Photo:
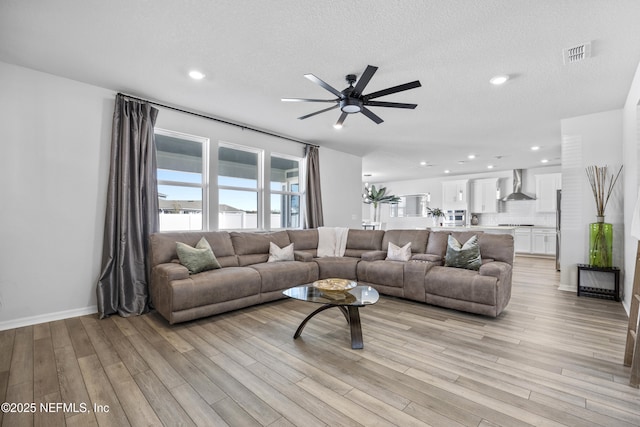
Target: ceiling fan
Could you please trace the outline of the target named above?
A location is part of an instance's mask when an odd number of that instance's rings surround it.
[[[314,75],[305,73],[304,77],[317,84],[338,97],[326,100],[320,99],[292,98],[282,98],[282,101],[289,102],[318,102],[335,103],[336,105],[297,118],[302,120],[340,107],[342,113],[339,118],[334,127],[338,128],[342,127],[344,121],[349,114],[358,113],[362,113],[377,124],[383,123],[382,119],[371,111],[367,106],[376,107],[389,107],[396,108],[415,109],[418,104],[412,104],[392,102],[374,101],[373,99],[399,92],[420,87],[422,86],[418,80],[371,93],[364,95],[362,93],[379,67],[368,65],[358,81],[355,74],[350,74],[346,76],[346,80],[350,86],[343,90],[339,91]]]

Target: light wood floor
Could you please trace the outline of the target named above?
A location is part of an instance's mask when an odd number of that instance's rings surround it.
[[[622,366],[627,317],[620,303],[584,298],[557,290],[559,277],[549,260],[518,258],[515,265],[513,295],[507,310],[497,320],[383,296],[378,304],[361,309],[365,349],[351,351],[344,317],[339,310],[327,310],[310,321],[299,340],[291,339],[298,323],[316,306],[293,300],[284,300],[172,327],[156,314],[125,319],[118,317],[102,320],[87,316],[0,332],[0,401],[26,405],[34,413],[0,413],[1,426],[43,425],[58,426],[194,425],[217,426],[358,426],[412,425],[455,426],[640,426],[640,391],[627,386],[629,369]]]

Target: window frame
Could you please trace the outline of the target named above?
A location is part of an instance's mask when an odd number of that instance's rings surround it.
[[[210,172],[209,167],[210,139],[206,137],[155,127],[154,130],[154,136],[157,134],[173,138],[180,139],[200,143],[202,148],[201,158],[202,160],[201,184],[180,181],[168,180],[161,180],[157,178],[157,173],[160,168],[156,165],[156,184],[157,188],[161,185],[167,185],[201,189],[202,206],[201,210],[202,220],[202,227],[200,231],[205,231],[209,230],[209,203],[210,183],[209,176]],[[168,232],[179,231],[188,231],[186,230],[159,230]],[[156,146],[156,153],[158,151]]]
[[[298,227],[285,227],[277,228],[278,230],[295,229],[299,229],[303,228],[304,220],[303,214],[304,216],[303,201],[304,197],[303,177],[304,157],[301,157],[285,154],[270,152],[270,164],[268,192],[267,197],[271,200],[271,195],[295,196],[299,197]],[[284,190],[273,190],[271,187],[271,173],[273,169],[271,161],[273,157],[297,162],[298,166],[298,191]],[[274,207],[270,206],[269,212],[265,212],[265,215],[269,215],[269,218]],[[273,225],[270,222],[269,227],[272,231],[274,229]]]
[[[216,178],[217,206],[217,229],[227,231],[253,231],[264,230],[265,220],[264,221],[265,211],[264,207],[265,205],[264,200],[265,196],[264,185],[264,150],[259,148],[223,141],[219,141],[217,149],[217,174]],[[220,199],[220,190],[226,190],[252,192],[256,193],[257,207],[257,211],[256,228],[243,228],[239,229],[221,228],[219,219]],[[224,185],[220,185],[218,181],[220,175],[220,159],[219,152],[220,148],[225,148],[257,154],[256,177],[256,188],[240,186]]]

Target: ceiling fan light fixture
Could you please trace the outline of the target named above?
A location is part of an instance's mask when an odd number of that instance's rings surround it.
[[[338,123],[337,123],[333,125],[334,129],[342,129],[343,125]]]
[[[340,106],[341,110],[345,113],[351,114],[360,112],[362,108],[361,100],[348,97],[340,100]]]

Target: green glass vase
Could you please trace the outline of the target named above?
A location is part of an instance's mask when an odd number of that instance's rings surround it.
[[[612,253],[613,231],[612,224],[604,222],[604,217],[597,217],[597,222],[589,224],[589,264],[598,267],[612,267]]]

